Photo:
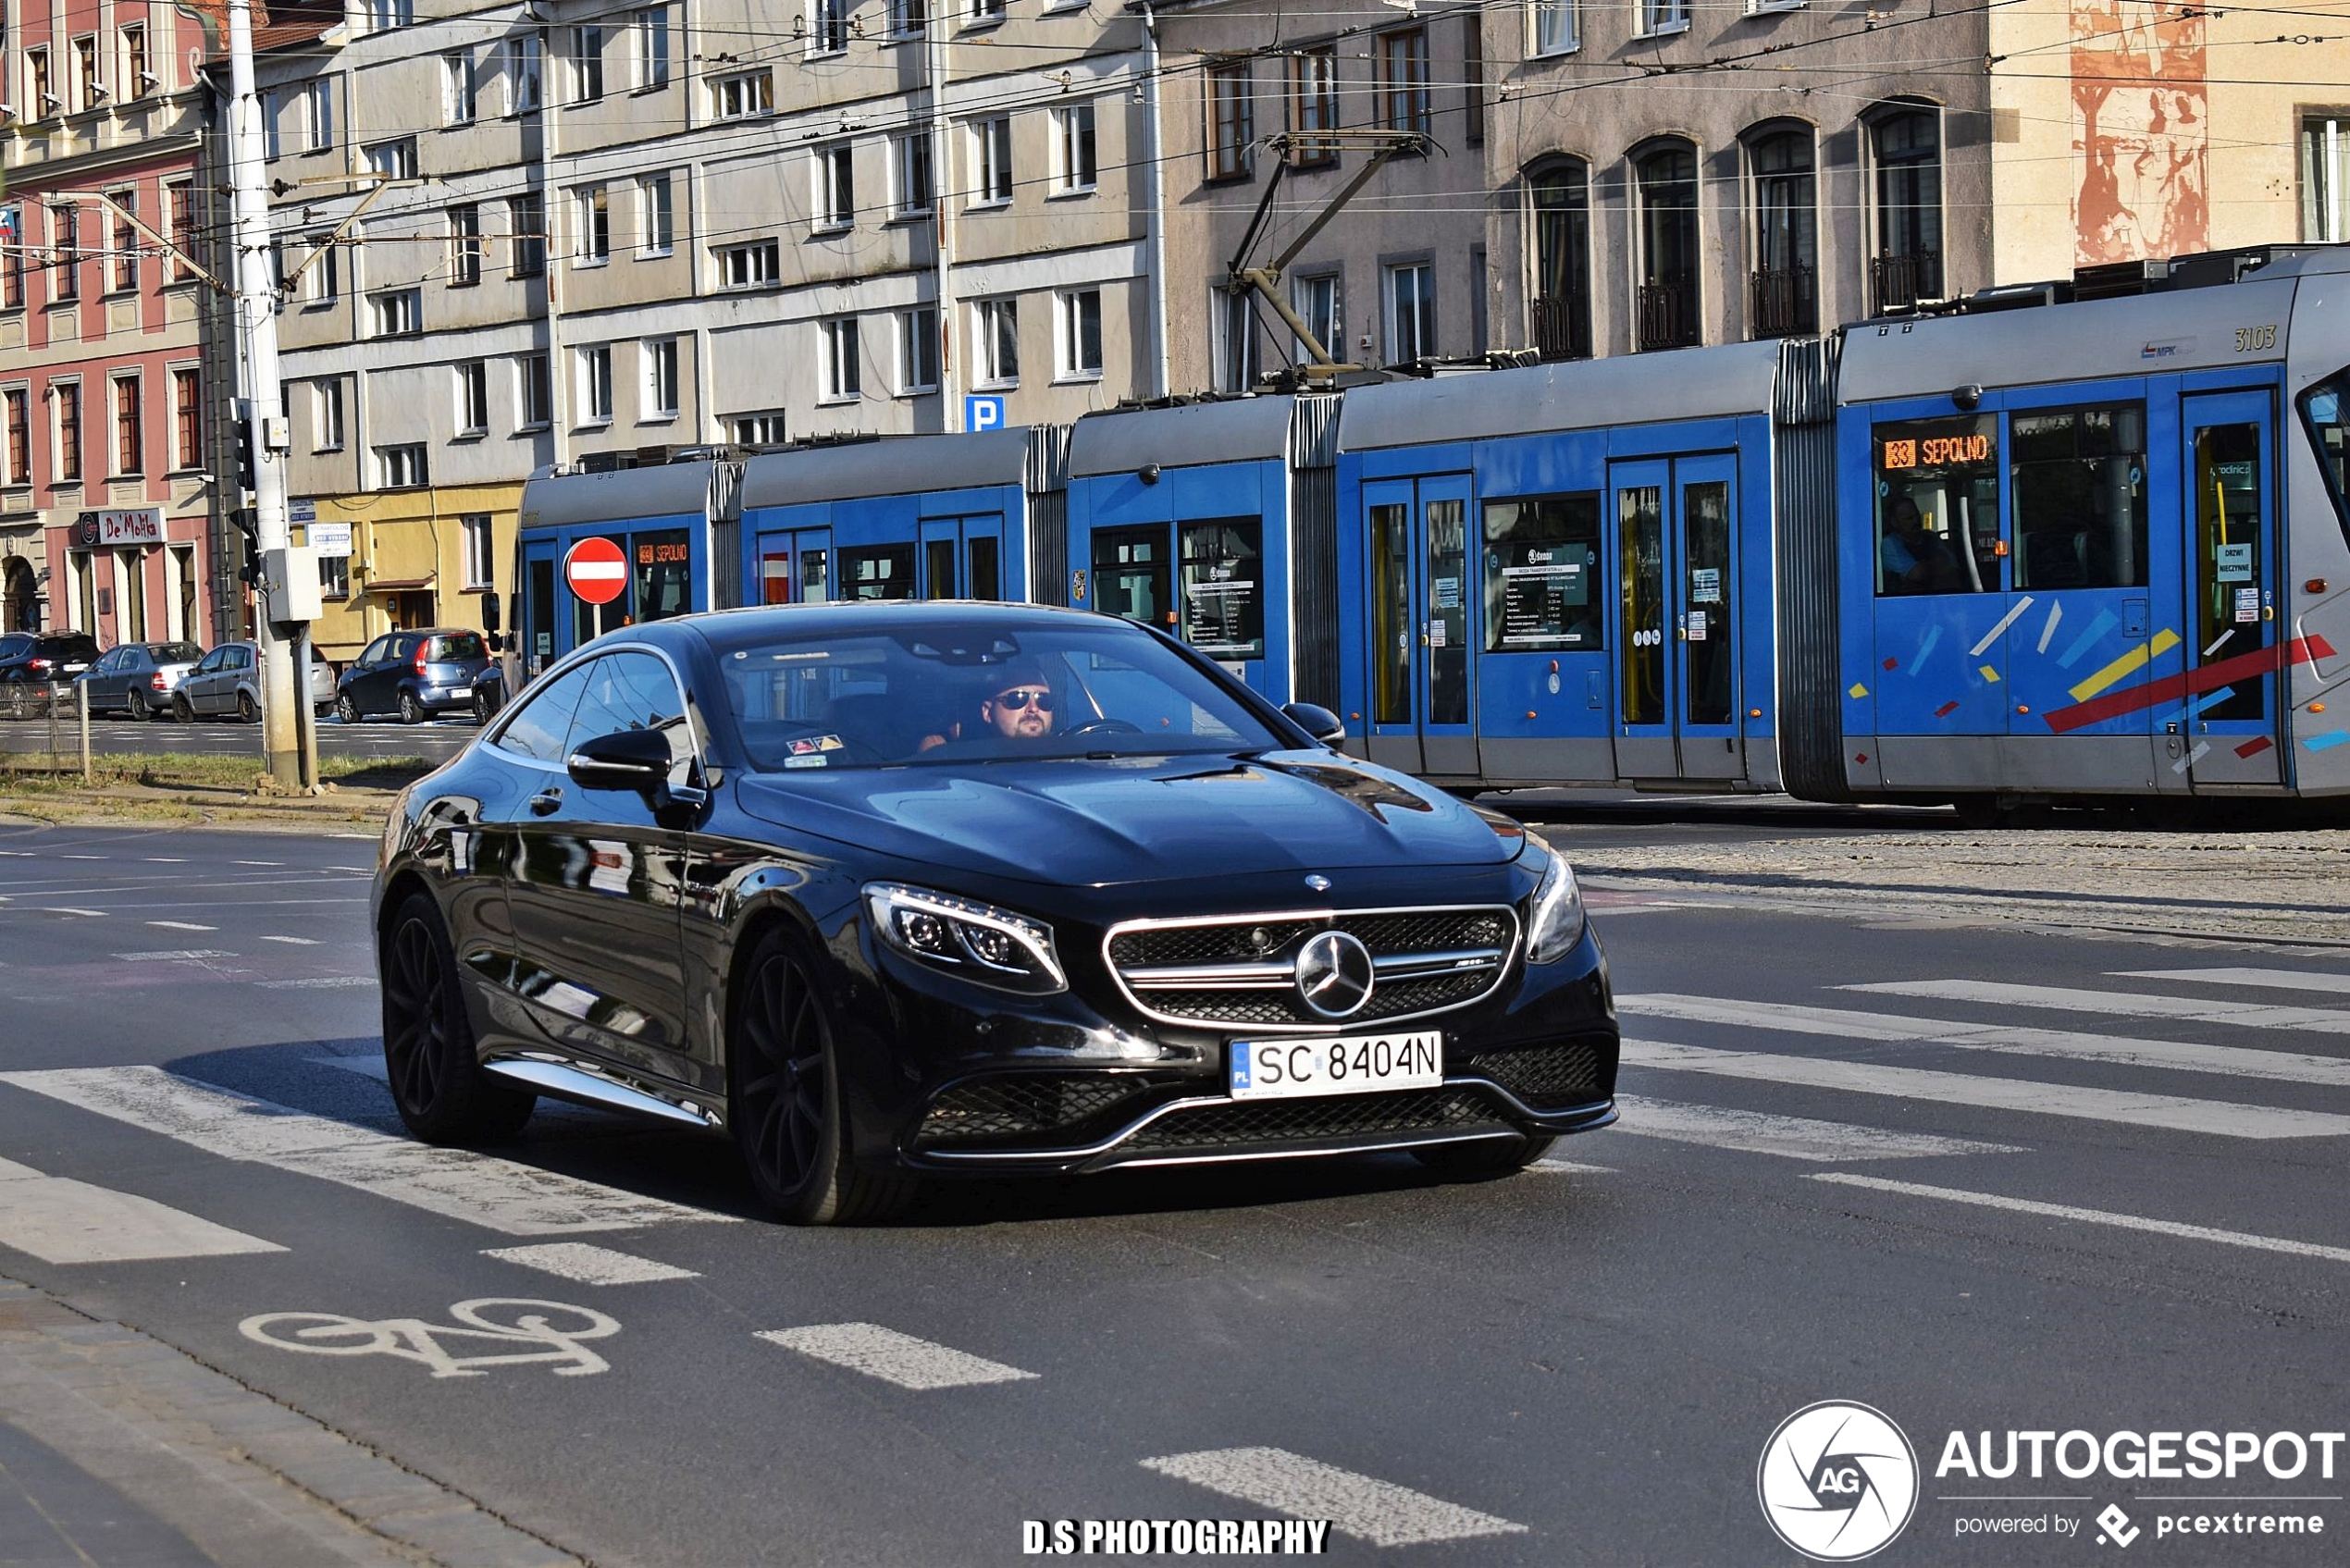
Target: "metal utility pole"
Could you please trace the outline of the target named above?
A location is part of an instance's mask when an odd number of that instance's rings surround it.
[[[235,319],[249,378],[241,412],[253,458],[255,528],[253,541],[266,565],[256,632],[261,659],[265,757],[269,776],[281,786],[299,789],[306,784],[294,703],[307,703],[307,670],[296,671],[293,656],[301,627],[291,636],[272,619],[273,604],[283,604],[289,584],[279,581],[291,558],[286,461],[290,442],[283,414],[276,321],[277,296],[269,270],[268,221],[265,191],[265,143],[254,69],[252,0],[228,0],[230,75],[229,156],[233,202],[231,233],[236,266]]]

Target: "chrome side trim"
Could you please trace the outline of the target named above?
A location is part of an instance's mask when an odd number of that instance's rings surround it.
[[[1116,1161],[1112,1168],[1126,1169],[1155,1167],[1284,1159],[1325,1157],[1525,1136],[1514,1129],[1496,1129],[1491,1130],[1448,1133],[1434,1136],[1371,1135],[1371,1141],[1348,1142],[1337,1147],[1228,1153],[1174,1154],[1138,1156]]]
[[[665,1095],[622,1080],[619,1076],[575,1062],[536,1056],[509,1056],[484,1062],[481,1070],[560,1097],[706,1129],[721,1126],[719,1115],[681,1097]]]

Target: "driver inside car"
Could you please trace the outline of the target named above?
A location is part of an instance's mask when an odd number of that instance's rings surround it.
[[[923,738],[917,749],[923,752],[957,740],[1033,742],[1048,738],[1056,729],[1056,698],[1042,664],[1023,658],[1003,665],[983,689],[987,693],[978,703],[977,722],[957,722]]]

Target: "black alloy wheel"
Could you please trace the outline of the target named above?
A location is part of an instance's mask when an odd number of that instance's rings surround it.
[[[836,1067],[831,1024],[801,943],[782,927],[765,932],[748,965],[729,1043],[729,1123],[759,1195],[790,1223],[804,1225],[872,1223],[884,1220],[904,1207],[918,1188],[911,1179],[874,1174],[856,1168]]]
[[[413,692],[404,691],[400,694],[399,706],[399,718],[403,724],[414,725],[423,722],[427,715]]]
[[[335,705],[337,714],[344,724],[358,724],[362,719],[361,711],[356,702],[350,693],[344,692],[338,696]]]
[[[240,721],[248,723],[257,722],[261,717],[257,703],[253,694],[249,692],[240,691],[237,698],[237,711]]]
[[[497,711],[488,691],[476,689],[473,698],[474,714],[477,724],[486,726]]]
[[[1492,1138],[1421,1146],[1411,1151],[1420,1163],[1436,1171],[1463,1178],[1505,1175],[1527,1167],[1543,1156],[1557,1142],[1556,1135],[1533,1135],[1507,1139]]]
[[[380,959],[384,1043],[388,1080],[402,1120],[414,1135],[429,1142],[460,1144],[504,1140],[516,1134],[531,1116],[537,1096],[489,1079],[480,1068],[446,927],[429,896],[418,892],[400,907],[385,938]]]
[[[185,695],[174,693],[170,711],[173,721],[184,724],[194,722],[195,715],[192,703]]]

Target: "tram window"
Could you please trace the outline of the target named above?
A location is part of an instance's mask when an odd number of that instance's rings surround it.
[[[2350,537],[2350,369],[2344,369],[2306,391],[2298,401],[2305,423],[2328,484],[2330,496],[2345,536]]]
[[[1997,419],[1985,416],[1877,425],[1874,429],[1878,593],[1883,596],[2001,591]]]
[[[1237,518],[1187,523],[1181,525],[1182,607],[1181,636],[1186,643],[1208,657],[1231,660],[1259,658],[1265,653],[1260,519]]]
[[[2133,403],[2011,414],[2009,423],[2015,542],[2015,588],[2035,590],[2142,586],[2147,585],[2147,500],[2145,404]]]
[[[1602,649],[1602,600],[1594,600],[1594,581],[1601,574],[1601,499],[1591,493],[1517,501],[1487,501],[1484,510],[1484,619],[1487,650],[1522,652]]]
[[[1002,599],[1000,580],[999,542],[995,537],[983,535],[970,537],[966,542],[969,598],[976,600],[992,601]]]
[[[648,622],[691,612],[690,546],[684,529],[637,534],[633,540],[635,561],[637,620]]]
[[[916,597],[916,548],[910,543],[841,550],[843,598],[849,599],[910,599]]]
[[[1146,624],[1167,626],[1176,623],[1171,603],[1169,529],[1163,525],[1096,530],[1093,536],[1094,608]]]

